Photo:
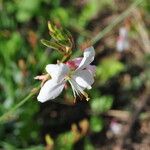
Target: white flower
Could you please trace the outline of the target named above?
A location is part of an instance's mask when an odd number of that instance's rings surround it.
[[[118,51],[121,52],[128,49],[129,47],[128,34],[128,32],[126,28],[125,27],[121,27],[119,30],[119,35],[116,45]]]
[[[121,134],[122,128],[123,130],[123,126],[119,123],[115,121],[112,121],[110,124],[110,130],[116,135],[117,135]]]
[[[37,98],[39,102],[45,102],[49,100],[55,99],[62,92],[67,81],[69,82],[72,88],[75,99],[78,96],[84,95],[88,101],[88,99],[89,99],[87,94],[83,91],[86,89],[90,89],[92,88],[91,86],[94,82],[94,78],[93,78],[95,71],[95,66],[89,64],[94,60],[95,52],[93,47],[89,47],[84,50],[84,57],[82,58],[77,58],[71,61],[68,61],[65,65],[64,63],[54,64],[50,64],[46,66],[46,70],[47,72],[51,77],[51,79],[47,80],[42,87]],[[40,76],[38,76],[34,79],[40,79]]]

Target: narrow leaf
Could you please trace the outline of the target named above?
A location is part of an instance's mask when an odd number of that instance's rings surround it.
[[[44,45],[48,47],[56,50],[62,53],[64,53],[64,52],[61,46],[54,42],[48,41],[44,39],[41,40],[41,41],[43,45]]]

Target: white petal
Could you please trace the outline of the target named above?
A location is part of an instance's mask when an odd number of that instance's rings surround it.
[[[79,66],[76,70],[80,70],[79,69],[81,70],[87,67],[94,59],[95,55],[95,51],[93,47],[92,46],[90,47],[85,49],[84,52],[84,56]]]
[[[43,102],[45,102],[49,100],[54,99],[58,96],[59,96],[63,89],[65,84],[64,82],[58,83],[60,84],[56,83],[56,81],[51,79],[52,80],[49,80],[44,84],[39,93],[38,98],[37,96],[38,101]]]
[[[128,36],[128,31],[125,27],[121,27],[119,30],[119,36],[124,37],[122,38],[127,38]]]
[[[127,42],[124,38],[123,40],[118,40],[116,46],[118,51],[121,52],[128,49],[129,47],[129,45],[128,40]]]
[[[62,81],[69,71],[69,70],[68,66],[62,63],[58,64],[50,64],[46,66],[46,70],[50,75],[52,78],[53,79],[57,82],[61,82]]]
[[[86,69],[87,70],[80,70],[76,71],[74,75],[72,76],[73,80],[75,80],[79,86],[84,87],[82,88],[86,89],[84,88],[91,89],[91,85],[94,83],[94,79],[92,74]]]
[[[119,40],[118,40],[116,44],[116,47],[119,52],[122,52],[124,49],[123,42]]]

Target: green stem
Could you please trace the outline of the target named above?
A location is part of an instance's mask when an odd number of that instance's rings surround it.
[[[69,59],[70,57],[70,55],[66,55],[62,58],[61,62],[63,63]]]
[[[93,45],[97,42],[108,33],[119,23],[129,15],[133,9],[135,7],[140,4],[143,0],[136,0],[136,1],[132,3],[130,7],[126,10],[114,20],[113,20],[111,24],[106,27],[105,29],[98,33],[96,37],[94,37],[91,41],[92,45]]]
[[[39,89],[39,87],[37,87],[36,90],[32,91],[23,99],[17,104],[7,112],[5,113],[1,116],[0,117],[0,124],[2,121],[2,123],[8,120],[12,113],[20,107],[25,103],[33,96],[36,94]]]

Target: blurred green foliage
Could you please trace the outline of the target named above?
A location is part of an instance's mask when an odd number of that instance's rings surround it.
[[[98,114],[108,111],[111,107],[113,103],[113,99],[112,96],[100,96],[99,94],[99,97],[95,97],[91,102],[91,108],[93,112],[94,113]]]
[[[97,66],[97,70],[96,74],[97,72],[97,77],[101,79],[100,81],[103,82],[107,81],[108,79],[116,75],[120,72],[124,70],[125,68],[123,64],[117,60],[116,60],[112,58],[108,58],[101,61],[101,63]]]
[[[27,0],[20,0],[15,2],[16,8],[16,18],[18,22],[25,22],[30,20],[33,16],[38,15],[41,3],[41,0],[31,0],[33,1]]]
[[[93,116],[90,121],[90,125],[91,131],[95,132],[99,132],[103,129],[104,123],[103,119],[101,117]]]
[[[0,0],[0,116],[21,101],[20,100],[28,94],[32,88],[36,86],[36,83],[33,79],[35,76],[44,72],[45,65],[49,63],[55,63],[61,57],[58,53],[44,46],[40,42],[41,39],[45,39],[50,40],[47,27],[47,21],[50,20],[60,26],[60,24],[64,27],[70,30],[75,38],[75,46],[79,45],[87,38],[86,35],[91,38],[95,34],[92,34],[92,30],[96,32],[95,25],[90,26],[95,20],[99,21],[101,26],[101,18],[99,18],[99,14],[108,12],[106,10],[116,13],[117,6],[113,0],[95,0],[83,1],[45,0]],[[9,150],[25,149],[26,150],[42,150],[46,147],[41,136],[42,121],[40,114],[41,110],[41,106],[37,101],[35,96],[22,107],[18,109],[15,113],[11,115],[8,121],[4,124],[0,124],[0,149]],[[100,88],[105,88],[107,81],[111,81],[113,77],[118,77],[123,71],[127,71],[127,67],[129,67],[133,64],[126,64],[114,58],[106,57],[100,61],[98,60],[96,75],[96,82],[90,94],[91,98],[89,104],[91,113],[88,120],[90,132],[100,133],[105,125],[105,120],[99,115],[108,111],[112,107],[115,100],[114,96],[110,94],[100,94]],[[123,84],[122,89],[126,91],[138,91],[147,80],[149,76],[148,66],[145,65],[149,63],[150,58],[148,55],[143,62],[145,62],[143,71],[144,76],[141,74],[135,75],[131,80],[130,84],[128,84],[127,89]],[[74,134],[70,131],[59,133],[58,137],[54,137],[55,149],[62,150],[69,150],[73,149],[75,143],[73,140]],[[89,150],[93,150],[95,149],[89,138],[85,136],[84,139],[84,149]],[[148,1],[144,0],[142,6],[146,15],[149,11],[150,6]],[[76,48],[72,51],[76,54],[81,54],[81,52],[77,53]],[[57,124],[54,123],[53,129],[54,131]],[[105,17],[105,15],[100,17]],[[49,121],[45,122],[45,124]]]
[[[61,148],[63,150],[67,150],[65,149],[69,150],[73,149],[73,142],[74,144],[73,139],[74,141],[72,132],[68,132],[66,133],[65,133],[61,135],[59,135],[56,141],[56,144],[55,149],[58,150]]]

